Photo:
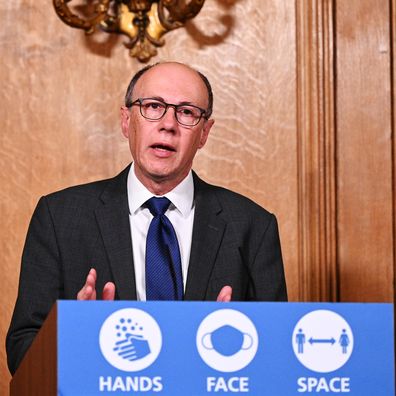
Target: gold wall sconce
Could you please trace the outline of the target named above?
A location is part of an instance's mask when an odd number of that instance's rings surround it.
[[[165,42],[162,36],[169,31],[176,29],[185,25],[186,21],[193,18],[200,12],[205,0],[88,0],[83,14],[87,14],[93,10],[92,14],[86,17],[80,16],[72,12],[68,4],[73,0],[52,0],[57,14],[63,22],[72,27],[82,29],[88,34],[92,34],[98,29],[110,33],[124,34],[129,37],[129,42],[124,44],[130,51],[130,56],[137,58],[142,62],[147,62],[157,54],[156,47],[162,46]]]

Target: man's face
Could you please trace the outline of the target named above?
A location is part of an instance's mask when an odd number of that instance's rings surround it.
[[[128,138],[131,152],[134,162],[136,176],[149,189],[155,184],[166,182],[171,190],[186,177],[190,169],[197,150],[205,145],[209,132],[214,121],[202,118],[196,126],[189,127],[179,124],[176,119],[173,107],[169,107],[165,115],[159,120],[154,121],[148,120],[141,116],[138,104],[134,105],[130,110],[124,107],[121,110],[121,123],[123,135]],[[206,87],[202,80],[196,72],[183,65],[172,63],[167,63],[155,66],[149,70],[138,80],[133,93],[133,101],[139,98],[159,98],[167,103],[175,104],[188,103],[207,110],[208,96]]]

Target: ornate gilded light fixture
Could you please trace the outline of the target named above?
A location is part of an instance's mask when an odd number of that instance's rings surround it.
[[[98,29],[110,33],[124,34],[130,38],[129,42],[125,44],[130,50],[130,56],[138,58],[142,62],[146,62],[158,53],[155,47],[164,45],[163,35],[169,31],[184,26],[185,22],[198,14],[206,0],[85,0],[84,13],[88,13],[89,9],[93,10],[93,14],[85,18],[72,12],[68,4],[73,0],[52,0],[57,14],[63,22],[72,27],[85,30],[86,34],[92,34]]]

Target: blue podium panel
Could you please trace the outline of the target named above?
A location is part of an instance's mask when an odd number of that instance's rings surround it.
[[[63,396],[117,394],[174,396],[194,396],[237,393],[261,396],[288,396],[308,394],[366,396],[394,396],[393,304],[270,303],[150,302],[58,301],[58,394]]]

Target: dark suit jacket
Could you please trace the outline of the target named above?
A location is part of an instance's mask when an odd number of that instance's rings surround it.
[[[123,300],[136,300],[136,292],[127,193],[127,181],[129,167],[114,178],[74,187],[42,197],[35,210],[29,228],[22,259],[18,296],[7,339],[8,363],[11,373],[15,371],[54,303],[58,299],[75,299],[84,282],[91,267],[97,269],[97,298],[101,299],[101,291],[106,282],[113,281],[116,286],[116,298]],[[274,301],[285,301],[287,297],[276,217],[247,198],[225,189],[207,184],[194,174],[195,214],[190,259],[184,300],[215,300],[221,288],[227,284],[233,287],[232,299],[238,301],[251,300]]]

